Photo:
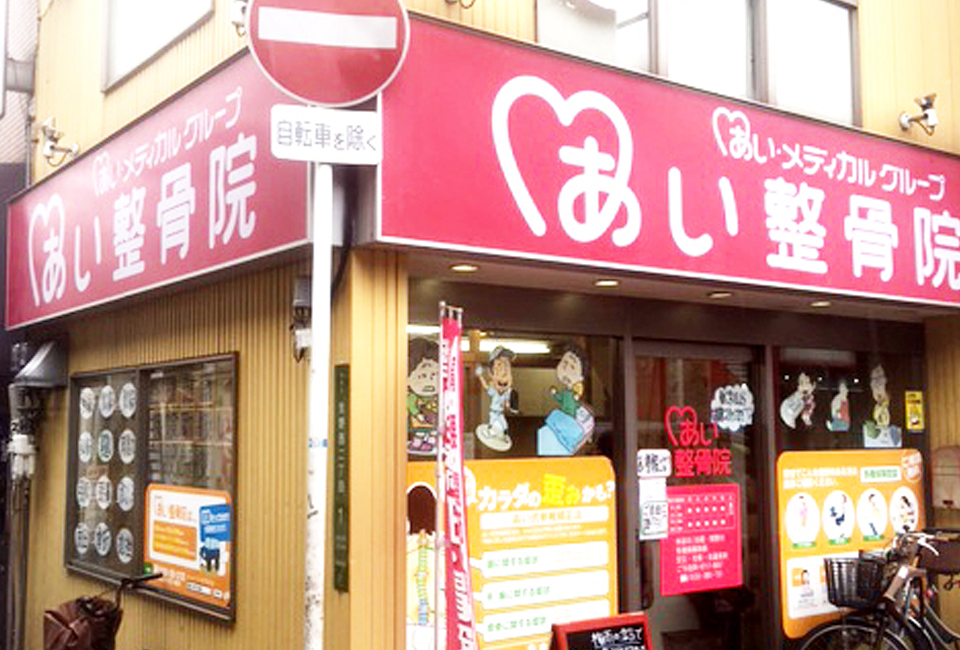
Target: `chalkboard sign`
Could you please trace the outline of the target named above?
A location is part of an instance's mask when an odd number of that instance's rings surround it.
[[[653,650],[646,613],[629,613],[620,615],[581,621],[565,624],[554,624],[551,650]]]

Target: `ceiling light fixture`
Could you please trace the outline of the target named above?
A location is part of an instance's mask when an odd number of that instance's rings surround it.
[[[618,287],[620,283],[619,280],[613,279],[599,279],[594,282],[595,287],[606,288]]]
[[[479,267],[475,265],[467,263],[459,263],[450,266],[450,270],[457,273],[472,273],[478,271]]]
[[[832,303],[828,300],[815,300],[810,303],[810,307],[817,308],[823,308],[830,307]]]
[[[707,298],[714,299],[726,299],[732,297],[733,293],[729,291],[712,291],[707,294]]]

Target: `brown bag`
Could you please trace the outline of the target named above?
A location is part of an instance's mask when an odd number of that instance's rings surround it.
[[[122,619],[122,611],[117,602],[99,597],[81,597],[66,602],[53,609],[46,610],[44,614],[44,650],[113,650],[115,638]]]

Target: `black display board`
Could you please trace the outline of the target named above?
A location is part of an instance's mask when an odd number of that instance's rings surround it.
[[[650,638],[650,632],[646,614],[641,612],[625,614],[564,624],[553,624],[553,632],[551,650],[653,650]]]

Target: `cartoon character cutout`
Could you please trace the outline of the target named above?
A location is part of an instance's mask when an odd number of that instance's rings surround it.
[[[801,372],[797,380],[797,390],[784,400],[780,407],[780,415],[783,422],[792,429],[796,427],[798,416],[808,428],[812,424],[812,417],[815,406],[814,392],[817,385],[806,373]]]
[[[425,339],[417,338],[410,341],[408,357],[407,400],[408,440],[407,447],[410,454],[427,456],[436,454],[437,441],[438,409],[439,347],[435,342]]]
[[[407,606],[406,615],[408,648],[427,650],[433,647],[433,627],[437,614],[434,601],[434,577],[436,542],[436,497],[432,488],[420,482],[407,490],[407,529],[406,533],[407,573]]]
[[[826,426],[829,431],[834,432],[847,432],[850,428],[849,391],[848,386],[845,380],[841,379],[838,385],[838,391],[831,402],[831,419],[827,421]]]
[[[594,416],[589,406],[582,402],[586,367],[583,353],[572,345],[563,354],[556,368],[556,373],[560,386],[551,386],[550,393],[559,406],[548,414],[545,423],[538,431],[537,447],[539,456],[573,456],[591,439],[595,425]]]
[[[507,451],[512,447],[512,440],[507,431],[508,425],[505,413],[517,414],[517,393],[513,387],[512,362],[515,352],[501,346],[496,346],[490,353],[488,361],[489,367],[477,366],[477,375],[484,389],[490,397],[488,423],[477,426],[476,435],[482,444],[493,450],[502,452]]]
[[[868,448],[896,448],[902,445],[900,428],[891,424],[890,407],[890,398],[887,386],[887,378],[882,365],[877,365],[871,372],[870,383],[871,391],[874,401],[871,420],[867,420],[863,425],[864,446]]]

